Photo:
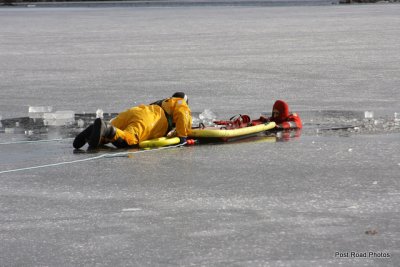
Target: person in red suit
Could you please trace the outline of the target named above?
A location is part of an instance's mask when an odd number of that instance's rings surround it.
[[[278,130],[301,129],[302,127],[302,122],[300,117],[295,113],[290,113],[288,104],[284,101],[280,100],[278,100],[274,103],[272,111],[272,116],[270,117],[266,117],[262,116],[257,120],[253,120],[252,123],[254,125],[261,123],[265,123],[271,121],[275,122],[276,123],[276,127],[274,127]]]

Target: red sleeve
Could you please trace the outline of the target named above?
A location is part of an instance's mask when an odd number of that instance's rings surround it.
[[[301,129],[302,127],[302,122],[300,117],[295,113],[294,113],[289,117],[291,117],[293,122],[295,122],[296,126],[296,128]]]
[[[295,113],[293,114],[292,114],[288,117],[287,121],[283,122],[283,123],[278,125],[278,127],[280,127],[284,129],[301,129],[302,127],[302,122],[299,116]]]

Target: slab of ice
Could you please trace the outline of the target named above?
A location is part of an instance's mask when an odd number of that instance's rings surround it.
[[[53,106],[30,106],[29,109],[29,113],[38,113],[43,112],[41,113],[47,112],[51,112],[53,108],[51,107]]]
[[[101,109],[97,109],[96,114],[96,118],[100,118],[103,119],[103,110]]]
[[[78,119],[77,122],[77,126],[80,128],[84,127],[85,124],[84,120],[80,119]]]
[[[210,110],[208,109],[206,109],[201,113],[199,115],[200,122],[201,122],[205,125],[212,125],[214,120],[216,119],[216,115]]]
[[[34,131],[32,130],[25,130],[25,135],[33,135],[34,133]]]
[[[372,111],[365,111],[364,114],[364,118],[367,119],[372,119],[374,116],[374,112]]]
[[[43,118],[45,112],[46,113],[52,112],[53,108],[52,106],[29,106],[28,114],[29,118],[33,118],[34,119],[39,118]]]
[[[6,133],[14,133],[15,132],[15,128],[10,128],[6,127],[4,131]]]
[[[17,134],[24,133],[24,129],[15,127],[7,127],[4,129],[4,133],[9,134]]]
[[[75,112],[73,111],[68,110],[64,110],[62,111],[57,111],[53,113],[44,113],[43,118],[44,125],[53,126],[57,126],[70,125],[75,123]]]

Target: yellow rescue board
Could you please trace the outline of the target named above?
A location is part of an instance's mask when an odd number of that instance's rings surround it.
[[[202,129],[192,129],[191,133],[189,134],[189,138],[200,139],[214,138],[219,139],[226,139],[238,137],[243,137],[247,135],[251,135],[273,129],[276,125],[275,122],[269,122],[269,123],[235,129],[222,129],[219,127],[209,127]],[[179,137],[174,137],[170,138],[166,137],[161,137],[155,139],[147,140],[139,143],[139,147],[143,149],[150,148],[161,147],[179,144],[180,142]]]
[[[171,145],[175,145],[180,143],[180,141],[179,137],[174,137],[170,138],[164,137],[160,137],[162,138],[158,138],[144,141],[139,143],[139,147],[142,148],[147,148],[162,147]]]
[[[222,129],[218,127],[209,127],[202,129],[193,129],[189,135],[190,138],[224,138],[222,139],[229,138],[240,137],[254,134],[273,129],[276,125],[275,122],[271,122],[267,123],[258,125],[235,129]]]

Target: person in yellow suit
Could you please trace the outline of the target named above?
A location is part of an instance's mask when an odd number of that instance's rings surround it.
[[[143,141],[165,136],[175,128],[176,135],[181,139],[181,143],[185,142],[188,135],[191,129],[192,123],[191,112],[188,103],[187,95],[182,92],[177,92],[172,97],[155,102],[149,105],[140,105],[126,110],[122,112],[108,124],[103,119],[97,118],[92,125],[76,136],[73,145],[76,148],[80,148],[88,142],[90,148],[95,148],[102,144],[111,143],[119,148],[134,146]]]

